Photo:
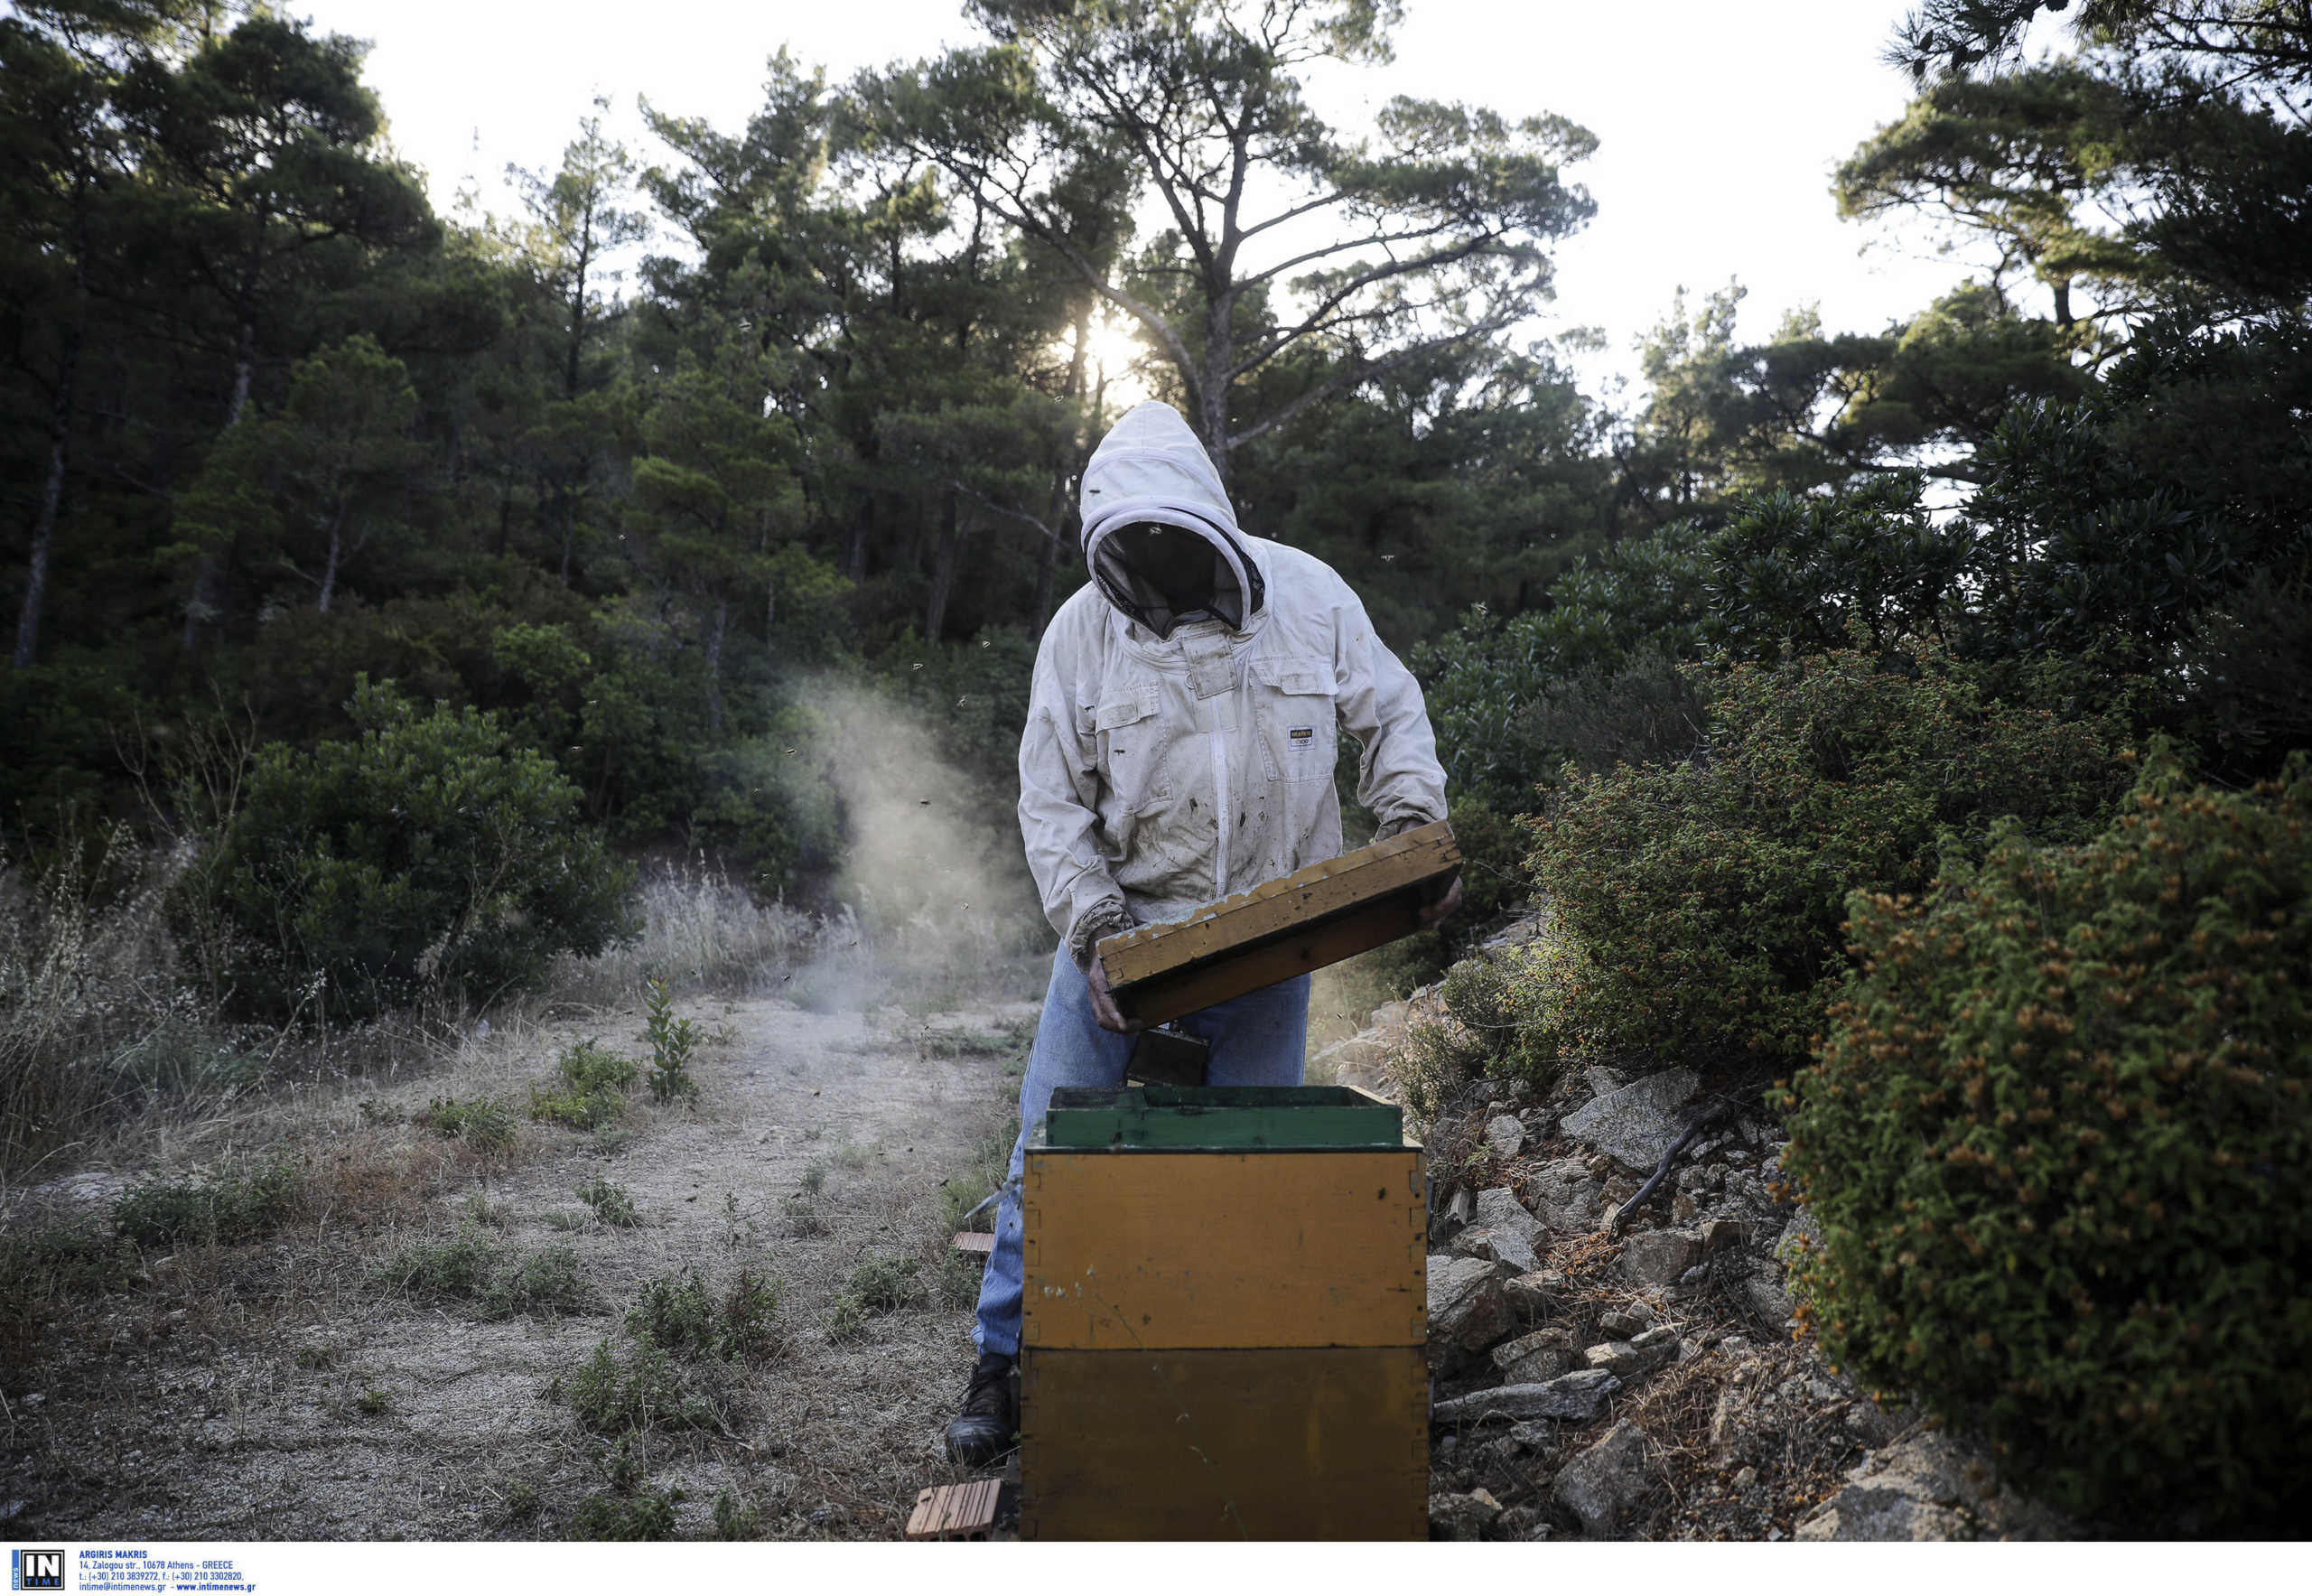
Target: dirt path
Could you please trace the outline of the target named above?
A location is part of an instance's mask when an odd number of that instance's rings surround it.
[[[448,1143],[408,1118],[434,1097],[492,1096],[519,1105],[561,1047],[585,1032],[632,1050],[640,1016],[610,1015],[469,1049],[448,1072],[312,1115],[293,1138],[313,1171],[299,1218],[260,1242],[144,1258],[149,1283],[57,1308],[31,1367],[9,1370],[0,1425],[1,1508],[11,1534],[72,1539],[532,1538],[621,1526],[672,1505],[675,1533],[692,1537],[723,1530],[774,1536],[895,1537],[918,1488],[949,1477],[935,1442],[969,1366],[969,1273],[947,1267],[946,1179],[976,1187],[987,1150],[1007,1134],[1032,1004],[934,1015],[816,1013],[772,1001],[685,1005],[713,1039],[693,1067],[702,1087],[694,1102],[662,1107],[638,1092],[620,1126],[597,1135],[524,1123],[514,1148],[486,1156]],[[614,1439],[580,1423],[572,1383],[606,1336],[630,1349],[621,1321],[648,1283],[694,1269],[718,1293],[746,1269],[780,1282],[779,1351],[756,1363],[678,1359],[677,1372],[727,1415],[701,1428],[652,1424]],[[397,1291],[380,1282],[387,1261],[462,1235],[503,1261],[565,1246],[574,1251],[588,1302],[582,1311],[496,1319],[470,1299]],[[861,1262],[881,1255],[919,1304],[867,1315],[848,1338],[830,1333],[840,1297]],[[599,1178],[627,1190],[642,1222],[605,1226],[573,1193]],[[43,1194],[58,1203],[105,1189],[86,1173]]]

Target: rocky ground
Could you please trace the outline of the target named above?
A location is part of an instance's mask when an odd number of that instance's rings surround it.
[[[1434,1207],[1428,1281],[1433,1406],[1431,1535],[1447,1539],[1925,1540],[2057,1537],[2078,1531],[2001,1485],[1984,1451],[1858,1388],[1801,1338],[1785,1286],[1785,1262],[1809,1235],[1808,1217],[1783,1201],[1778,1178],[1785,1141],[1763,1109],[1718,1102],[1694,1072],[1677,1069],[1636,1075],[1594,1068],[1541,1099],[1481,1080],[1448,1106],[1429,1135]],[[1422,1027],[1456,1024],[1433,987],[1376,1012],[1368,1029],[1327,1050],[1319,1067],[1341,1081],[1388,1092],[1391,1067]],[[1642,1205],[1631,1201],[1688,1124],[1713,1106],[1726,1112],[1682,1153],[1669,1179]],[[1535,933],[1531,920],[1508,930],[1487,950],[1502,957]]]

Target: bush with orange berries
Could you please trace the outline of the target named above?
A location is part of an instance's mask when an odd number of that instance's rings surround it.
[[[1813,1324],[1832,1358],[1989,1436],[2048,1495],[2076,1512],[2184,1513],[2187,1520],[2279,1523],[2306,1506],[2312,1458],[2312,767],[2299,755],[2284,780],[2242,794],[2191,787],[2165,756],[2154,757],[2117,821],[2086,844],[2048,848],[2010,835],[1975,870],[1949,872],[1924,899],[1858,892],[1849,900],[1855,975],[1834,1003],[1819,1062],[1796,1078],[1788,1166],[1822,1226],[1823,1242],[1798,1268]]]

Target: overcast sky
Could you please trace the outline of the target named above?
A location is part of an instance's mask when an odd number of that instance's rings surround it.
[[[1681,284],[1698,294],[1738,277],[1749,290],[1741,332],[1763,339],[1790,306],[1813,302],[1832,330],[1874,331],[1916,310],[1967,274],[1963,264],[1939,257],[1923,223],[1895,230],[1840,220],[1827,186],[1833,165],[1906,104],[1906,79],[1878,59],[1908,0],[1655,0],[1642,6],[1538,0],[1408,0],[1394,66],[1345,74],[1317,86],[1319,108],[1343,123],[1395,93],[1483,104],[1513,117],[1555,111],[1600,137],[1597,157],[1571,170],[1598,200],[1596,220],[1561,249],[1556,325],[1599,327],[1609,341],[1605,358],[1581,363],[1593,382],[1634,371],[1633,343],[1664,315]],[[782,44],[838,80],[862,67],[923,56],[973,38],[956,0],[847,0],[841,4],[724,4],[715,0],[558,0],[554,5],[491,0],[304,0],[289,7],[322,28],[373,41],[367,77],[381,96],[399,152],[426,169],[437,204],[446,210],[461,182],[478,182],[486,209],[516,209],[500,179],[507,163],[551,169],[597,93],[615,97],[611,122],[646,163],[663,154],[635,117],[635,97],[735,132],[758,103],[764,61]]]

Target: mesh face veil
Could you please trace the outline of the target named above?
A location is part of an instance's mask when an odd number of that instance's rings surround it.
[[[1212,539],[1222,534],[1148,520],[1115,529],[1103,538],[1094,555],[1094,572],[1110,602],[1161,639],[1168,638],[1181,621],[1206,613],[1240,630],[1247,613],[1244,583],[1239,582],[1236,566]]]
[[[1207,452],[1177,412],[1161,401],[1147,401],[1127,413],[1101,442],[1086,466],[1080,492],[1086,565],[1100,591],[1116,611],[1160,638],[1167,638],[1191,614],[1207,614],[1242,630],[1263,609],[1263,576],[1247,554],[1229,499]]]

